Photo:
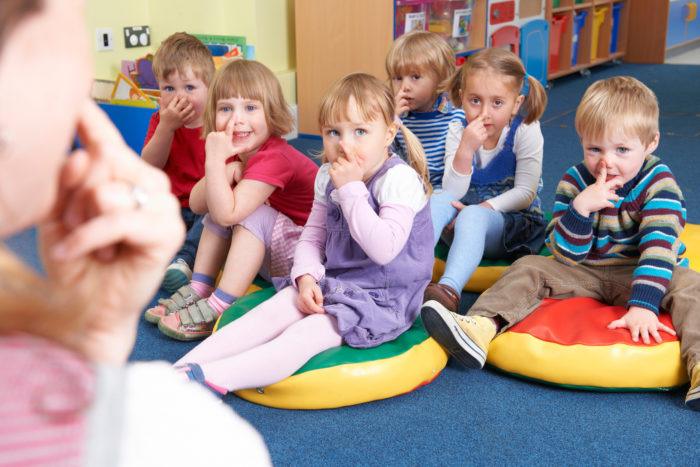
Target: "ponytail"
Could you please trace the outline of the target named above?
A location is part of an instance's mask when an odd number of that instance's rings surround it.
[[[401,131],[404,141],[406,149],[406,159],[409,164],[419,175],[423,181],[427,191],[427,197],[434,191],[433,190],[429,180],[429,171],[427,163],[427,159],[422,145],[420,141],[414,133],[404,125],[400,123],[399,131]]]
[[[540,81],[528,74],[526,74],[524,78],[524,84],[523,88],[527,87],[527,91],[523,105],[526,112],[522,123],[529,124],[535,122],[543,115],[547,102],[546,92]]]
[[[442,93],[447,92],[451,103],[456,107],[462,107],[460,92],[461,89],[466,67],[464,65],[460,67],[440,85],[439,92]]]

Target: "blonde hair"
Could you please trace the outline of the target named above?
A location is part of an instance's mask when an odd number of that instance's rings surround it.
[[[185,74],[189,66],[194,74],[206,85],[209,86],[215,71],[213,59],[210,51],[200,40],[193,36],[184,32],[178,32],[171,35],[163,41],[157,50],[153,58],[153,72],[156,80],[160,83],[176,71],[181,75]]]
[[[514,93],[518,94],[522,93],[525,83],[525,79],[527,75],[528,90],[523,105],[525,112],[523,122],[529,124],[539,119],[544,112],[547,102],[547,96],[544,88],[538,80],[527,74],[522,61],[514,54],[507,50],[499,48],[486,48],[478,51],[469,57],[467,61],[455,72],[445,84],[443,90],[449,93],[450,99],[455,106],[461,106],[460,90],[465,88],[467,78],[472,73],[478,71],[491,71],[504,76],[512,78]]]
[[[447,79],[456,69],[456,57],[454,52],[444,39],[437,34],[429,31],[418,30],[410,32],[401,36],[393,42],[387,54],[385,62],[387,75],[390,79],[399,76],[415,71],[431,71],[435,74],[438,84]]]
[[[203,113],[204,129],[204,135],[216,130],[216,108],[218,100],[234,97],[238,97],[260,101],[263,107],[267,124],[272,134],[280,136],[290,132],[293,128],[294,120],[285,99],[279,82],[273,73],[264,65],[256,61],[242,60],[231,60],[218,70],[215,75],[209,90],[208,100]]]
[[[654,139],[658,131],[659,108],[656,96],[646,85],[634,78],[627,76],[619,76],[597,81],[587,89],[577,109],[575,119],[575,127],[580,137],[604,137],[612,128],[620,128],[628,135],[637,136],[644,145],[648,146]]]
[[[394,122],[394,100],[393,95],[386,84],[374,76],[364,73],[352,73],[335,82],[327,92],[321,101],[319,113],[319,126],[323,127],[336,122],[347,120],[348,116],[349,104],[353,98],[363,122],[382,118],[388,127]],[[408,128],[401,124],[400,129],[403,134],[407,152],[408,163],[421,177],[430,195],[432,190],[429,180],[426,156],[419,140]],[[325,155],[321,155],[325,162]]]

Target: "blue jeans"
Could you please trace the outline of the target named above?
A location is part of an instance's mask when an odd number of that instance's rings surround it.
[[[460,293],[484,257],[493,258],[498,258],[506,255],[502,240],[504,227],[504,216],[500,212],[476,205],[470,205],[459,211],[450,204],[458,199],[445,190],[432,194],[430,200],[435,238],[435,245],[439,240],[443,229],[456,217],[453,240],[449,250],[444,275],[440,278],[439,283],[447,285]]]
[[[181,216],[186,227],[186,234],[184,243],[181,248],[177,253],[175,259],[180,258],[184,260],[192,270],[193,268],[199,241],[203,228],[202,220],[204,216],[203,214],[196,214],[187,207],[181,207]]]

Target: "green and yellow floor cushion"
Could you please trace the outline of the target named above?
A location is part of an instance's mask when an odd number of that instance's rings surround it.
[[[275,384],[261,388],[236,391],[236,395],[246,400],[266,406],[289,409],[318,409],[342,407],[391,397],[407,393],[431,382],[446,365],[447,355],[441,347],[427,335],[419,318],[410,329],[394,340],[371,349],[356,349],[345,345],[322,352],[311,359],[293,375]],[[217,327],[225,326],[274,294],[274,288],[268,287],[239,298],[234,305],[222,314]]]
[[[621,317],[627,311],[622,307],[605,305],[591,298],[571,298],[563,300],[545,299],[540,307],[525,319],[497,337],[491,342],[486,363],[505,372],[521,377],[551,384],[584,389],[611,391],[662,390],[678,387],[688,382],[687,372],[680,355],[680,345],[677,337],[664,332],[659,332],[664,342],[647,344],[632,341],[630,332],[626,329],[606,329],[609,323]],[[663,313],[658,317],[662,323],[673,328],[669,314]]]

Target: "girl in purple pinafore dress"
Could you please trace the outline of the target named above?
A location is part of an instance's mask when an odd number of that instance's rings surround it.
[[[342,78],[328,92],[322,101],[319,120],[322,131],[325,163],[316,177],[313,208],[295,251],[293,268],[289,277],[277,284],[279,293],[215,333],[179,360],[176,365],[184,375],[220,393],[270,385],[291,375],[313,356],[327,349],[345,344],[359,348],[373,347],[394,339],[411,326],[419,312],[424,290],[432,276],[433,254],[433,231],[428,198],[430,192],[425,157],[419,142],[406,128],[400,128],[409,142],[409,164],[388,150],[400,126],[394,119],[394,99],[386,84],[371,75],[356,73]]]

